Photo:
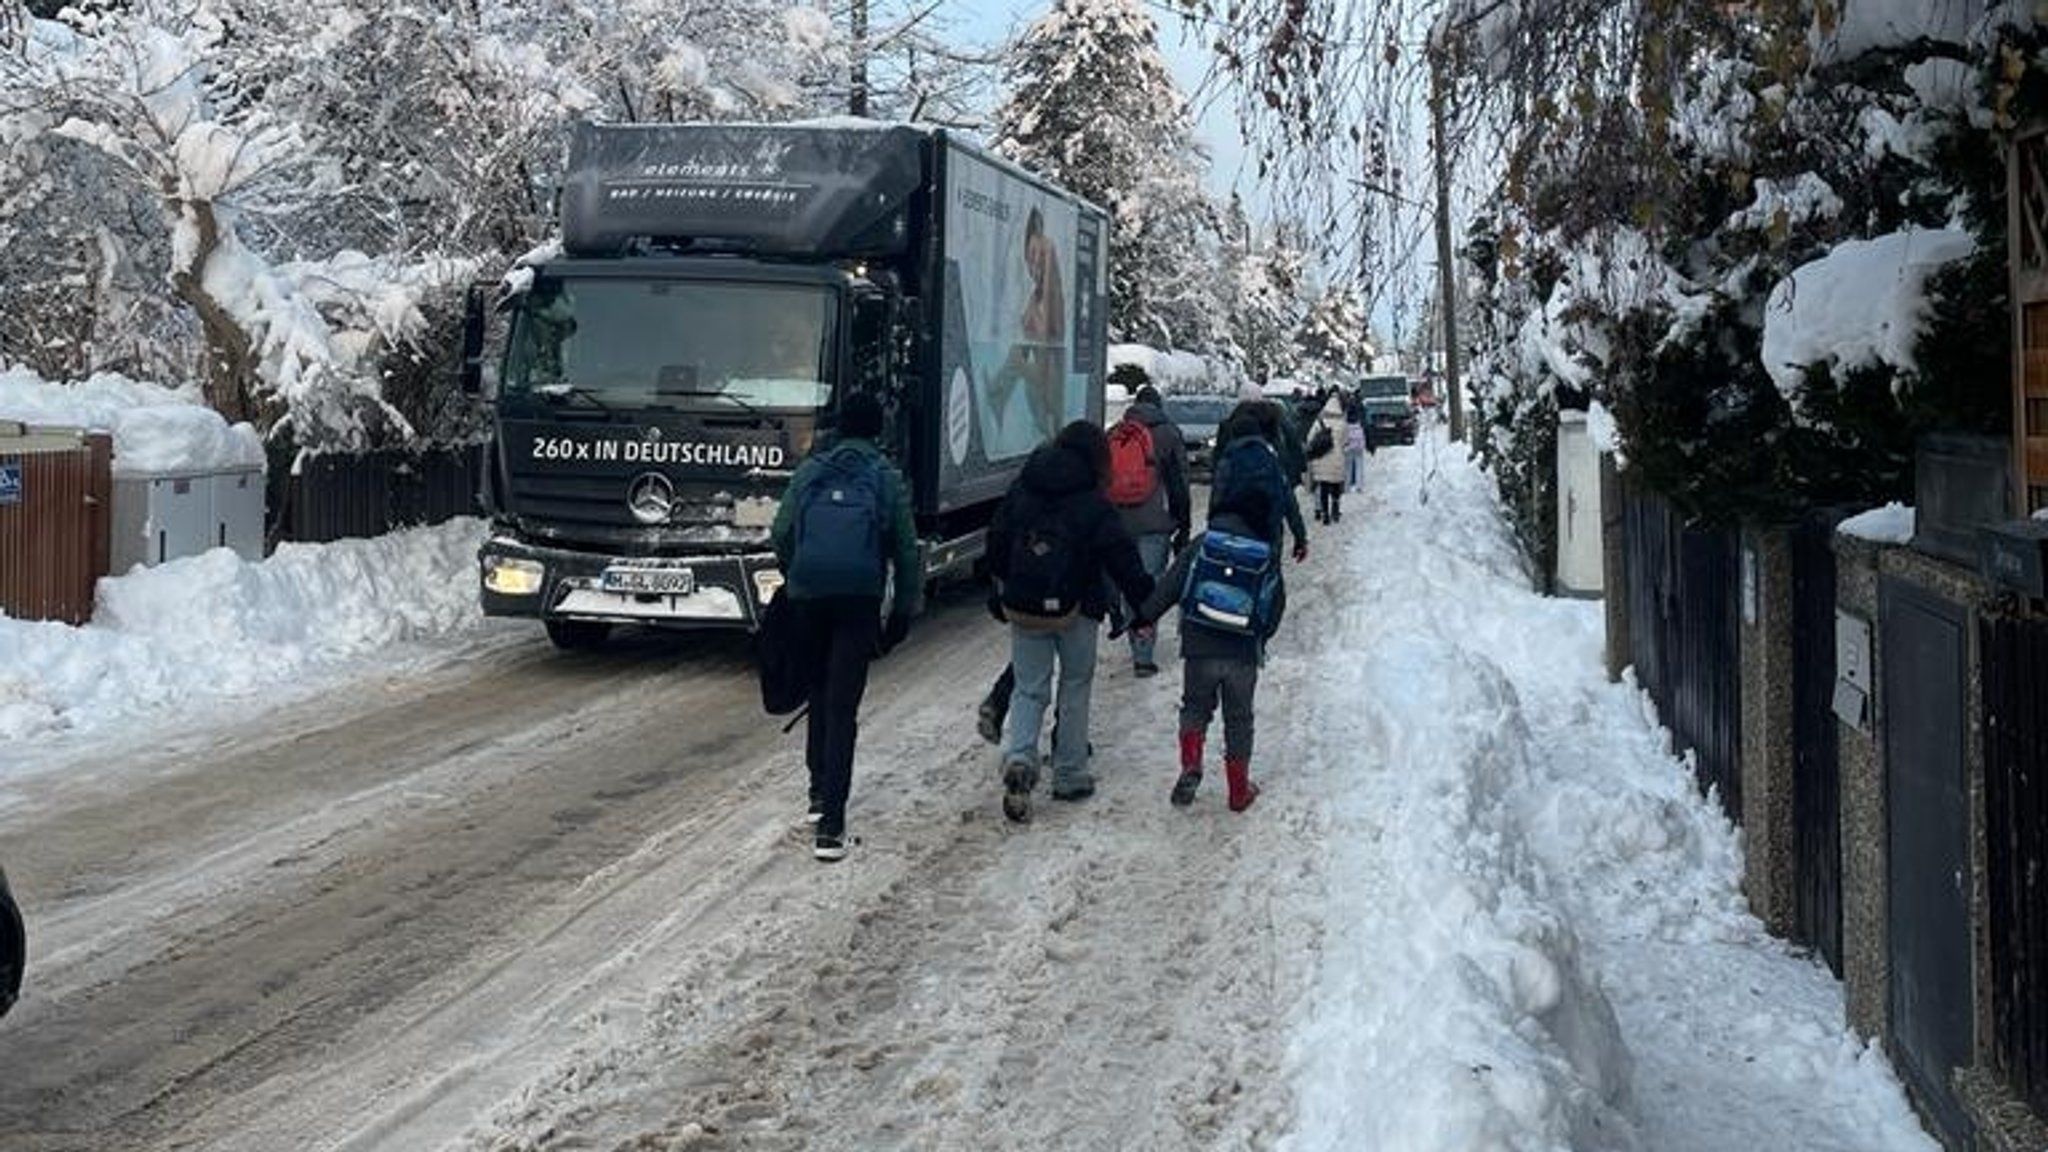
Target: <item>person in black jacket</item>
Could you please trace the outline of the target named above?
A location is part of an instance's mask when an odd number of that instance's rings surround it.
[[[1014,822],[1028,821],[1039,769],[1039,736],[1058,670],[1057,731],[1052,764],[1052,797],[1057,800],[1081,800],[1093,794],[1096,783],[1088,771],[1089,711],[1099,629],[1110,602],[1104,574],[1133,605],[1144,602],[1154,589],[1133,542],[1105,495],[1109,451],[1104,430],[1087,420],[1076,420],[1035,451],[993,517],[988,539],[988,559],[1011,631],[1011,661],[1016,681],[1003,760],[1004,814]]]
[[[1179,724],[1179,775],[1169,795],[1173,806],[1191,805],[1202,780],[1203,753],[1207,730],[1220,702],[1223,714],[1225,745],[1224,762],[1230,811],[1243,812],[1256,800],[1260,788],[1249,778],[1254,733],[1253,702],[1266,644],[1277,629],[1285,611],[1285,587],[1282,581],[1275,589],[1271,611],[1256,634],[1221,630],[1183,614],[1180,634],[1184,679]],[[1210,508],[1207,530],[1270,540],[1277,531],[1268,493],[1254,487],[1244,487]],[[1177,605],[1202,542],[1199,535],[1174,563],[1136,613],[1138,621],[1153,622]]]

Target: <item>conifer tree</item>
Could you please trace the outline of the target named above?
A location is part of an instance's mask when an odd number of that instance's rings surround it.
[[[1159,50],[1156,25],[1140,0],[1055,0],[1050,10],[1027,30],[1015,48],[1005,78],[1007,94],[995,117],[995,150],[1112,211],[1110,327],[1116,337],[1208,351],[1220,338],[1215,277],[1204,269],[1204,253],[1213,251],[1214,212],[1199,183],[1207,162],[1194,147],[1190,114]]]

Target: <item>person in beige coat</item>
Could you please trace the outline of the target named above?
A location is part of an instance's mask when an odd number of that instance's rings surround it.
[[[1342,407],[1334,399],[1320,410],[1307,438],[1308,474],[1316,495],[1316,518],[1319,523],[1333,524],[1341,520],[1341,503],[1347,480],[1345,456],[1342,447],[1345,431]]]

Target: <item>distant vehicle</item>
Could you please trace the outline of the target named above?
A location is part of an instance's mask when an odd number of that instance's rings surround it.
[[[1187,448],[1191,474],[1198,477],[1206,476],[1213,461],[1213,450],[1219,426],[1234,408],[1236,401],[1229,397],[1201,394],[1176,394],[1162,397],[1163,412],[1179,429]]]
[[[1399,375],[1367,376],[1354,385],[1353,393],[1363,409],[1364,426],[1368,447],[1373,449],[1390,444],[1413,444],[1416,438],[1417,418],[1408,377]]]
[[[22,918],[7,883],[4,869],[0,869],[0,1016],[4,1016],[16,1001],[23,978],[26,956],[26,937]]]

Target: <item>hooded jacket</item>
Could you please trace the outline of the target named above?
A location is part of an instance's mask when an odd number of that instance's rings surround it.
[[[1191,504],[1187,450],[1178,426],[1167,416],[1159,405],[1141,402],[1132,404],[1122,418],[1145,425],[1152,435],[1154,460],[1159,480],[1152,499],[1144,504],[1117,509],[1126,531],[1133,536],[1169,534],[1189,528]]]
[[[1153,585],[1130,534],[1124,529],[1116,509],[1103,494],[1093,466],[1080,452],[1054,442],[1036,449],[994,515],[989,529],[987,559],[990,571],[999,583],[1007,580],[1014,537],[1044,516],[1063,517],[1074,539],[1084,544],[1072,578],[1077,586],[1063,589],[1068,598],[1078,603],[1080,614],[1098,622],[1108,614],[1109,602],[1104,580],[1106,574],[1130,603],[1139,603],[1152,593]]]

